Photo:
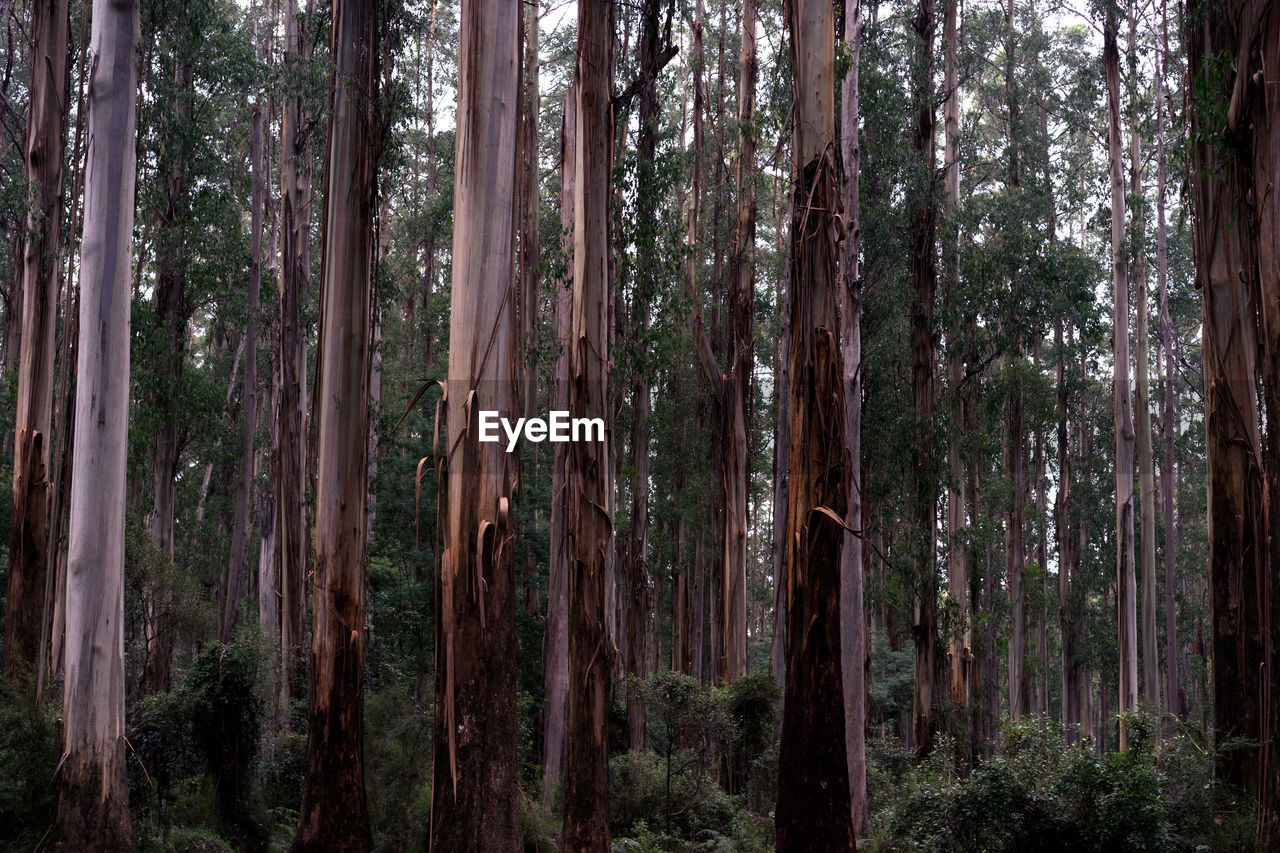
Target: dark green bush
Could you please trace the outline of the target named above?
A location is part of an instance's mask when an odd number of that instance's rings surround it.
[[[38,708],[15,698],[10,681],[0,679],[0,849],[32,850],[50,821],[53,804],[53,778],[61,752],[61,737],[57,708],[47,706]]]

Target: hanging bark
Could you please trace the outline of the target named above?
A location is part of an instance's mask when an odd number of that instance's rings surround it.
[[[912,142],[916,179],[911,195],[910,226],[910,269],[914,298],[911,309],[912,395],[915,420],[912,447],[912,519],[915,535],[912,586],[914,661],[914,684],[912,722],[916,755],[923,756],[932,750],[940,698],[936,689],[939,676],[936,567],[935,556],[936,487],[932,435],[934,408],[934,302],[937,280],[935,249],[937,234],[935,116],[933,82],[936,17],[934,0],[919,0],[911,19],[911,27],[918,44],[912,63],[911,85],[912,109],[915,114]]]
[[[546,625],[544,639],[545,721],[543,804],[549,808],[555,802],[564,772],[568,715],[569,650],[567,585],[569,569],[566,534],[567,503],[566,488],[567,448],[560,442],[553,450],[552,495]],[[560,216],[562,233],[561,245],[564,273],[555,298],[557,338],[560,348],[555,367],[554,409],[567,412],[569,405],[571,323],[573,300],[573,240],[576,137],[576,97],[571,86],[562,99]]]
[[[867,643],[863,593],[864,580],[862,479],[861,474],[861,425],[862,421],[861,348],[862,287],[860,278],[859,253],[861,240],[859,204],[861,152],[859,132],[860,115],[859,66],[863,26],[860,0],[845,6],[843,38],[851,61],[842,84],[841,125],[841,150],[844,172],[842,202],[848,230],[840,248],[841,345],[842,343],[845,445],[849,461],[849,486],[845,533],[840,554],[841,669],[844,693],[845,735],[854,832],[864,832],[868,821],[866,751],[865,747]]]
[[[36,698],[37,668],[42,639],[51,544],[48,535],[48,510],[56,320],[58,308],[58,255],[61,236],[63,169],[66,124],[68,15],[66,0],[48,0],[31,5],[32,60],[27,122],[23,144],[24,174],[33,191],[27,215],[22,269],[21,352],[18,365],[8,586],[6,602],[3,668],[6,675],[24,685],[24,691]]]
[[[436,659],[437,705],[431,835],[432,850],[513,850],[520,840],[516,742],[515,585],[510,500],[516,469],[502,444],[478,442],[479,411],[495,411],[511,419],[518,415],[516,354],[522,319],[515,315],[514,276],[517,138],[520,61],[520,10],[515,0],[475,0],[462,6],[457,150],[454,188],[453,273],[448,371],[444,535],[437,596]]]
[[[257,318],[262,274],[262,225],[265,191],[265,177],[263,173],[264,131],[261,104],[255,103],[251,110],[251,163],[250,261],[247,318],[245,336],[245,368],[241,408],[242,416],[231,550],[219,628],[219,642],[230,643],[238,620],[242,578],[246,560],[250,522],[249,511],[250,494],[254,472],[254,441],[258,402],[257,379]]]
[[[575,87],[577,110],[576,184],[574,190],[574,276],[569,405],[572,418],[600,418],[606,422],[606,442],[573,442],[567,455],[567,536],[569,560],[569,723],[562,850],[566,853],[603,853],[609,849],[607,738],[606,729],[613,651],[608,629],[609,567],[612,533],[609,437],[610,197],[613,152],[611,100],[615,7],[604,0],[587,0],[578,6],[578,33]]]
[[[92,78],[89,89],[83,237],[81,251],[81,344],[78,355],[74,466],[66,597],[66,668],[63,713],[63,756],[59,766],[57,804],[48,846],[52,850],[81,850],[90,838],[99,851],[131,850],[125,759],[124,599],[125,505],[129,399],[130,269],[135,189],[138,4],[115,1],[95,3],[92,27]]]
[[[371,845],[363,770],[363,683],[366,634],[364,601],[367,561],[367,495],[372,286],[377,168],[384,129],[379,104],[381,3],[362,0],[334,0],[330,50],[332,60],[324,224],[324,280],[320,340],[318,345],[315,568],[307,761],[295,851],[343,849],[368,850]]]
[[[775,817],[778,851],[853,850],[855,843],[846,740],[832,734],[846,731],[841,649],[841,548],[844,540],[851,475],[845,428],[843,364],[839,341],[837,245],[843,225],[835,159],[834,34],[831,5],[823,0],[789,0],[785,12],[791,39],[791,61],[795,73],[792,152],[795,187],[791,231],[790,283],[791,337],[790,356],[791,392],[786,402],[790,421],[789,492],[784,538],[786,542],[787,664],[779,765],[780,785]]]
[[[1128,287],[1129,266],[1126,259],[1125,190],[1122,174],[1122,147],[1120,127],[1119,57],[1115,0],[1108,0],[1104,30],[1104,65],[1108,104],[1108,141],[1111,200],[1111,237],[1113,304],[1112,342],[1113,364],[1113,413],[1115,436],[1115,472],[1117,571],[1116,575],[1118,648],[1120,665],[1118,713],[1136,710],[1138,697],[1136,577],[1134,562],[1133,472],[1135,435],[1129,375],[1129,320]],[[1119,726],[1119,749],[1126,750],[1128,734],[1125,726]]]
[[[280,171],[281,221],[281,250],[279,304],[278,403],[278,462],[273,462],[275,510],[276,576],[280,591],[280,631],[281,665],[279,703],[285,727],[301,667],[302,644],[305,636],[305,578],[309,547],[307,526],[303,513],[305,454],[304,424],[306,373],[306,338],[303,326],[303,310],[310,288],[311,268],[310,245],[312,184],[312,148],[307,128],[311,122],[302,95],[295,92],[286,98],[281,120]],[[297,0],[285,0],[285,75],[300,75],[311,57],[311,41],[303,25],[310,18],[311,2],[306,16],[301,16]]]

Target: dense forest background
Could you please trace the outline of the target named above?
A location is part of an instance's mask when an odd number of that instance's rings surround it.
[[[11,849],[839,850],[952,851],[1273,849],[1280,840],[1280,786],[1270,748],[1280,540],[1268,496],[1280,478],[1275,165],[1280,136],[1277,10],[1263,2],[749,0],[550,3],[507,0],[142,0],[0,0],[5,56],[0,72],[0,465],[5,605],[0,721],[0,843]],[[522,441],[516,453],[462,451],[476,406],[529,417],[560,409],[607,419],[603,448]]]

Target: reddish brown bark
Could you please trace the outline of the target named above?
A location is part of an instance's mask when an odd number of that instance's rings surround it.
[[[780,783],[775,818],[778,851],[853,851],[855,842],[845,731],[845,704],[841,650],[841,549],[844,542],[851,472],[845,433],[843,370],[837,309],[840,191],[835,159],[834,30],[831,5],[821,0],[792,0],[786,6],[794,80],[792,172],[795,183],[791,228],[790,285],[791,339],[790,352],[791,392],[786,402],[790,424],[789,491],[785,528],[786,674],[779,768]]]
[[[58,259],[62,214],[63,157],[64,152],[68,19],[66,0],[45,0],[31,4],[32,55],[28,113],[23,147],[25,177],[33,189],[26,224],[22,271],[21,338],[14,441],[13,494],[9,548],[9,574],[6,604],[3,668],[6,675],[25,684],[36,699],[37,667],[42,640],[49,564],[48,509],[56,319],[58,307]]]
[[[568,747],[562,849],[567,853],[605,853],[609,848],[607,719],[613,652],[606,611],[610,606],[608,566],[612,530],[609,438],[610,214],[613,131],[611,72],[614,36],[614,6],[604,0],[586,0],[578,6],[578,43],[575,82],[578,126],[574,212],[574,286],[570,349],[570,417],[604,419],[607,442],[575,442],[569,448],[567,478],[567,517],[570,662]]]
[[[381,3],[362,0],[335,0],[330,46],[332,59],[324,232],[324,282],[318,360],[315,566],[307,766],[294,851],[369,849],[371,842],[363,772],[363,698],[368,472],[372,286],[377,169],[383,129],[379,104]]]

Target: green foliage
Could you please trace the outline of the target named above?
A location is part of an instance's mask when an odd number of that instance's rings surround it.
[[[136,817],[166,837],[171,827],[214,826],[241,849],[257,849],[265,843],[260,819],[253,814],[249,797],[260,739],[262,704],[258,691],[259,663],[256,644],[239,643],[230,645],[210,644],[198,655],[179,687],[169,692],[146,697],[135,705],[130,715],[128,735],[132,750],[129,762],[130,801]]]
[[[389,687],[366,697],[365,707],[365,782],[371,823],[375,833],[375,850],[421,849],[425,847],[431,807],[432,721],[430,710],[414,705],[403,688]]]
[[[1221,851],[1250,849],[1249,834],[1238,806],[1222,799],[1214,789],[1208,756],[1186,733],[1156,743],[1153,719],[1132,713],[1123,718],[1130,731],[1130,750],[1098,757],[1091,744],[1065,745],[1061,725],[1042,719],[1005,724],[1000,754],[977,767],[969,780],[959,778],[951,764],[949,742],[941,742],[929,760],[916,766],[905,752],[881,743],[868,750],[872,805],[871,834],[860,848],[881,853],[892,851],[932,851],[936,853],[1063,853],[1070,851]]]
[[[7,679],[0,679],[0,769],[0,837],[0,849],[33,850],[48,823],[53,809],[53,779],[61,752],[61,731],[58,708],[52,706],[36,707],[17,697],[12,683]]]

